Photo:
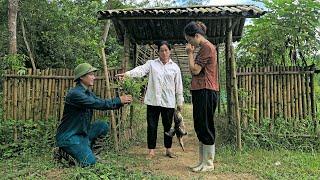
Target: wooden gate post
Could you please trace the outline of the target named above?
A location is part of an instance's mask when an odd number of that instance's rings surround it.
[[[227,78],[228,79],[229,76],[230,83],[227,81],[227,91],[228,93],[226,94],[231,96],[227,99],[232,101],[227,103],[232,106],[228,108],[228,112],[229,114],[231,109],[231,118],[235,120],[236,124],[236,134],[237,146],[238,150],[241,150],[241,134],[240,115],[238,97],[237,79],[236,74],[237,69],[236,68],[236,64],[234,54],[234,50],[232,44],[232,30],[237,23],[236,21],[234,22],[233,23],[231,18],[229,18],[228,21],[227,31],[226,52],[226,64],[228,64],[227,70],[231,70],[226,72]],[[228,73],[230,73],[230,75],[227,74]]]

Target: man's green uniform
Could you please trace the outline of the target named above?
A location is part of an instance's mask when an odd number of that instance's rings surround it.
[[[112,99],[102,99],[95,96],[95,94],[88,89],[82,84],[79,80],[74,88],[70,89],[65,99],[65,103],[63,115],[61,122],[57,130],[56,139],[56,145],[77,160],[78,163],[82,166],[86,166],[90,165],[95,164],[96,160],[94,155],[90,147],[92,142],[98,137],[107,134],[109,127],[107,123],[100,121],[96,121],[92,124],[91,121],[93,113],[93,109],[103,110],[116,109],[120,108],[122,106],[121,101],[119,97]],[[82,75],[94,70],[90,64],[89,70],[82,72]],[[76,80],[80,77],[81,73],[77,76],[77,72],[75,80]]]

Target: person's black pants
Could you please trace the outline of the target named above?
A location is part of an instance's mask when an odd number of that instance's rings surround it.
[[[174,108],[168,108],[157,106],[152,106],[148,105],[147,108],[147,137],[148,149],[155,149],[156,145],[157,135],[157,131],[159,119],[160,113],[161,115],[164,132],[166,132],[170,130],[172,124],[174,111]],[[172,144],[172,137],[168,136],[164,134],[164,144],[165,148],[171,148]]]
[[[212,90],[206,89],[203,89],[199,90],[191,90],[192,96],[193,110],[194,128],[198,138],[200,142],[201,142],[206,145],[213,145],[215,142],[215,134],[214,115],[217,104],[218,96],[217,97],[217,92]]]

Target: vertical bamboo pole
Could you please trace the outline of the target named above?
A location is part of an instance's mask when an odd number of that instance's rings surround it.
[[[314,86],[314,76],[313,72],[310,76],[310,83],[311,89],[309,90],[311,90],[310,94],[311,98],[311,103],[312,117],[314,124],[314,133],[317,133],[318,131],[318,121],[316,117],[316,106],[315,101]],[[314,70],[313,68],[312,70]]]
[[[124,57],[123,68],[122,68],[124,73],[127,70],[128,66],[128,64],[130,56],[130,42],[129,37],[126,31],[124,41]],[[119,140],[120,142],[122,137],[121,137],[125,130],[126,129],[125,126],[127,123],[128,107],[129,106],[125,105],[122,107],[121,120],[117,123],[119,123],[119,133],[118,131],[119,136]]]
[[[260,101],[259,106],[259,123],[261,123],[261,121],[263,118],[263,97],[264,99],[263,90],[264,83],[263,80],[263,75],[261,74],[260,73],[263,73],[263,67],[259,67],[261,68],[258,68],[259,72],[260,76],[259,74],[259,103]]]
[[[302,94],[301,79],[301,73],[299,72],[298,77],[298,92],[299,96],[298,94],[299,100],[299,113],[300,119],[303,118],[304,118],[303,113],[303,104],[302,106],[303,102]],[[300,71],[300,68],[298,68],[298,72],[299,70]]]
[[[59,105],[60,105],[59,101],[60,93],[59,91],[61,82],[61,78],[57,79],[55,81],[55,85],[54,87],[55,91],[54,102],[55,100],[54,107],[55,105],[54,109],[54,113],[56,118],[60,120],[59,111],[60,113],[59,107],[60,109]],[[61,73],[61,69],[56,69],[55,72],[57,76],[61,76],[60,71]]]
[[[37,78],[37,94],[38,92],[37,99],[37,120],[43,120],[41,119],[42,117],[42,106],[43,90],[42,92],[43,88],[43,79],[41,78]],[[37,74],[37,76],[42,76],[44,72],[45,71],[39,70]]]
[[[250,83],[251,83],[252,91],[252,101],[251,105],[253,110],[252,114],[253,112],[252,118],[253,116],[253,122],[251,123],[255,123],[256,119],[256,110],[257,112],[256,103],[256,85],[257,87],[256,80],[256,75],[254,74],[256,70],[255,71],[255,67],[253,67],[252,69],[251,67],[252,76],[251,74],[252,80]]]
[[[226,82],[227,103],[227,115],[229,123],[233,125],[233,113],[232,104],[231,87],[231,63],[230,65],[231,59],[231,46],[230,48],[232,41],[232,31],[228,30],[226,37],[227,40],[225,44],[225,62]],[[228,28],[230,28],[231,20],[229,20]],[[231,40],[231,41],[229,40],[230,38]]]
[[[282,74],[283,91],[283,103],[284,111],[283,109],[284,119],[286,119],[287,121],[288,117],[287,100],[287,86],[288,88],[286,79],[287,75],[286,74]],[[285,67],[282,67],[282,70],[285,71],[286,71]]]
[[[108,98],[111,98],[110,84],[109,79],[108,69],[106,56],[104,46],[102,49],[101,47],[102,61],[104,69],[104,73],[106,81],[107,94]],[[117,138],[116,124],[114,112],[115,111],[111,111],[111,124],[112,132],[115,144],[115,149],[118,150],[119,150],[118,137]],[[108,35],[108,33],[110,26],[110,20],[107,20],[104,27],[104,30],[101,42],[103,44],[101,45],[105,45],[106,39]]]
[[[60,108],[61,108],[60,104],[61,88],[62,79],[60,77],[58,80],[57,78],[56,87],[56,102],[55,106],[56,104],[55,110],[57,119],[60,119]],[[62,76],[62,69],[57,69],[57,74],[58,76]]]
[[[269,70],[273,73],[272,74],[270,78],[271,84],[270,82],[271,88],[271,99],[272,97],[271,102],[272,102],[271,105],[271,115],[270,115],[272,120],[274,120],[275,119],[276,111],[275,112],[276,106],[276,91],[275,91],[277,87],[276,88],[275,81],[276,77],[275,73],[275,69],[274,66],[269,67],[272,68]]]
[[[134,111],[134,106],[132,103],[130,110],[130,122],[129,120],[130,124],[129,126],[130,132],[130,136],[133,137],[134,136],[133,132],[134,134],[133,129],[133,121],[134,115],[133,117]]]
[[[302,96],[302,109],[301,109],[303,112],[303,117],[306,118],[307,116],[307,99],[306,101],[307,96],[306,95],[307,91],[305,78],[306,74],[301,74],[301,80]],[[304,70],[303,68],[302,70]]]
[[[52,88],[51,93],[51,105],[52,103],[50,110],[51,112],[50,113],[53,118],[58,119],[57,115],[56,114],[55,107],[56,109],[56,90],[57,86],[56,81],[57,81],[56,79],[52,79],[51,90]],[[57,72],[56,69],[53,69],[52,71],[52,75],[57,76]],[[57,122],[59,122],[58,120]]]
[[[103,97],[101,96],[102,92],[101,94],[102,88],[102,84],[101,86],[103,79],[99,79],[96,83],[94,87],[95,87],[95,92],[98,96],[99,97]],[[101,111],[98,111],[98,113],[96,113],[96,118],[101,116],[102,115]],[[99,73],[99,76],[101,76],[101,71],[97,72]]]
[[[15,78],[13,78],[13,87],[12,85],[13,92],[12,105],[11,110],[12,108],[13,116],[12,114],[13,120],[15,120],[17,123],[17,116],[16,112],[17,104],[17,83]],[[18,139],[18,129],[16,123],[14,126],[14,141],[15,143]],[[17,74],[17,70],[16,72],[14,69],[13,74]]]
[[[12,83],[13,85],[12,78],[8,77],[7,80],[7,104],[8,102],[7,107],[7,118],[8,120],[12,120],[13,118],[13,110],[12,106],[13,102],[13,91],[12,87],[13,89]],[[10,74],[8,75],[15,73],[11,70],[9,70],[8,69],[7,74]],[[15,141],[15,135],[13,132],[13,137]]]
[[[287,117],[290,121],[291,117],[291,91],[290,86],[291,88],[290,78],[291,74],[287,74],[286,76],[287,92],[287,113],[288,117]],[[285,68],[286,71],[290,71],[290,68],[288,67]]]
[[[36,105],[35,118],[36,116],[35,120],[40,120],[41,118],[41,104],[42,106],[41,99],[41,79],[37,78],[36,81],[36,100],[35,107]],[[40,69],[37,69],[36,71],[36,75],[39,76],[41,75],[41,73]]]
[[[25,88],[26,84],[25,86],[25,80],[27,79],[23,78],[20,78],[19,81],[19,85],[18,83],[19,88],[18,101],[19,117],[20,120],[25,120],[25,98],[24,93]]]
[[[256,123],[259,123],[260,119],[259,121],[260,110],[259,105],[260,105],[259,90],[259,75],[257,74],[255,76],[255,95],[256,95],[255,99],[256,105],[255,103],[256,113],[255,117]],[[255,71],[256,73],[259,73],[259,68],[257,67],[256,66]]]
[[[16,116],[16,120],[20,120],[19,121],[21,120],[20,117],[21,110],[19,106],[20,104],[20,89],[21,91],[20,83],[21,79],[19,78],[13,78],[15,79],[15,83],[16,97],[16,101],[14,107],[16,109],[15,111],[16,115],[14,116]],[[18,76],[18,73],[17,74]]]
[[[284,87],[283,80],[282,68],[280,65],[278,68],[279,74],[278,89],[278,96],[280,104],[279,105],[279,115],[281,116],[285,116],[284,113],[284,109],[283,102],[284,92],[283,92],[284,90],[283,85]]]
[[[236,124],[237,130],[236,128],[237,146],[238,150],[240,150],[242,149],[241,140],[241,132],[240,115],[238,97],[237,77],[236,74],[236,64],[234,54],[234,49],[232,45],[232,28],[233,30],[232,20],[233,19],[229,18],[228,23],[227,43],[227,46],[230,51],[229,50],[230,55],[228,55],[228,59],[226,59],[227,62],[228,60],[230,64],[231,76],[231,91],[234,103],[232,103],[234,106],[234,108],[232,108],[234,111],[233,117],[235,118]]]
[[[8,86],[7,93],[8,96],[7,100],[8,104],[7,108],[8,106],[7,113],[7,117],[8,119],[12,119],[13,118],[12,105],[13,99],[12,101],[13,97],[12,81],[12,79],[11,78],[7,78],[8,85],[7,88]],[[9,70],[7,71],[9,75],[10,74],[13,72]]]
[[[281,67],[282,66],[278,66],[276,67],[277,69],[278,74],[277,79],[277,91],[278,107],[278,117],[282,117],[283,115],[283,109],[282,98],[283,96],[282,85],[283,87],[282,82]]]
[[[60,111],[59,116],[60,114],[60,118],[61,120],[63,116],[64,104],[65,89],[65,85],[66,81],[64,77],[62,80],[61,78],[61,85],[60,92],[61,90],[60,98],[59,102],[60,100],[60,107],[59,105]],[[66,76],[66,69],[62,69],[62,76]]]
[[[217,64],[218,68],[217,67],[218,71],[218,81],[219,85],[221,81],[220,78],[220,68],[219,70],[220,66],[220,62],[219,58],[220,60],[219,53],[219,45],[216,45],[217,60]],[[221,95],[219,90],[218,95],[218,100],[217,104],[218,114],[222,113],[221,112]]]
[[[42,100],[41,120],[47,120],[46,117],[46,110],[48,102],[47,99],[49,90],[48,92],[48,77],[47,79],[49,72],[49,70],[47,69],[42,71],[42,76],[44,77],[42,81],[42,86],[41,84],[42,88],[42,97],[41,102]]]
[[[267,110],[268,112],[267,104],[268,106],[267,99],[267,94],[268,96],[267,89],[267,82],[268,84],[266,72],[267,72],[267,67],[264,67],[263,69],[264,75],[262,76],[263,80],[262,83],[263,81],[263,118],[267,118]]]
[[[31,95],[30,93],[31,97],[29,105],[30,103],[30,114],[29,119],[34,119],[35,103],[34,104],[35,100],[35,90],[36,92],[35,85],[35,78],[31,78],[30,81],[30,87]],[[31,75],[35,75],[36,73],[36,71],[32,70],[31,73]]]
[[[270,106],[270,115],[271,123],[270,130],[272,130],[273,126],[274,123],[273,123],[275,116],[275,106],[276,108],[275,101],[275,88],[276,88],[274,84],[275,83],[274,76],[275,78],[275,74],[271,74],[270,77],[270,101],[271,99]],[[270,68],[270,72],[274,73],[274,66],[271,66]]]
[[[242,82],[241,81],[242,77],[241,76],[237,76],[237,82],[234,83],[237,83],[238,89],[241,89],[242,87]],[[242,68],[241,67],[236,69],[236,74],[239,73],[243,72],[242,71]],[[241,99],[243,98],[241,92],[240,95],[237,97],[239,97],[239,101],[243,100]],[[240,116],[244,115],[243,114],[240,110]],[[241,108],[243,107],[238,107]]]
[[[249,107],[250,93],[251,95],[250,90],[248,87],[249,83],[249,75],[246,75],[244,78],[244,83],[245,81],[244,88],[246,92],[246,95],[244,108],[246,109],[245,124],[245,126],[244,124],[245,128],[248,128],[248,124],[249,114],[250,110],[249,112],[250,106]],[[249,69],[248,68],[244,68],[244,72],[247,73],[249,72]]]
[[[291,74],[290,77],[290,88],[291,94],[290,92],[291,96],[290,98],[291,100],[291,116],[293,120],[296,118],[295,113],[295,98],[294,79],[295,74]],[[294,67],[292,66],[288,69],[292,72],[294,72]]]
[[[233,83],[232,81],[233,86],[233,90],[234,104],[235,118],[237,126],[237,146],[238,150],[240,150],[242,149],[241,138],[241,126],[240,113],[239,109],[238,92],[237,82],[236,69],[236,64],[234,54],[234,47],[231,45],[232,54],[231,55],[232,58],[230,59],[232,60],[231,65],[232,75]],[[232,38],[232,34],[231,32],[231,36]]]
[[[21,118],[21,95],[20,97],[21,91],[21,80],[23,79],[19,78],[14,78],[16,82],[16,87],[15,87],[17,90],[17,100],[16,104],[17,103],[15,107],[16,109],[16,115],[17,113],[16,117],[18,121],[19,120],[20,122]]]
[[[52,94],[52,78],[50,78],[48,81],[48,88],[47,86],[48,93],[46,99],[47,97],[47,101],[45,113],[45,120],[48,120],[49,119],[50,111],[52,100],[51,102]],[[51,77],[52,75],[52,69],[47,70],[49,71],[48,74]]]
[[[274,84],[273,83],[274,87],[274,121],[278,116],[279,118],[279,105],[278,90],[278,85],[279,85],[278,81],[279,75],[275,73],[279,72],[276,70],[278,70],[277,66],[273,66],[273,70],[275,74],[273,78]]]
[[[6,76],[3,81],[3,120],[7,120],[8,118],[7,119],[8,107],[8,93],[7,95],[8,91],[8,79]],[[6,70],[5,69],[4,74],[7,75],[8,71]]]
[[[27,115],[26,117],[27,109],[27,105],[28,101],[27,98],[27,94],[29,90],[27,86],[28,82],[28,79],[30,78],[25,78],[24,80],[23,93],[22,91],[23,95],[22,93],[23,99],[22,103],[23,105],[23,110],[22,115],[23,113],[23,119],[26,120],[27,120]]]
[[[311,82],[311,78],[312,74],[305,74],[306,84],[306,95],[307,109],[306,107],[307,115],[311,117],[312,117],[312,110],[311,105],[312,107],[311,102],[312,102],[311,97],[312,97],[311,92],[311,87],[312,83]],[[311,69],[306,69],[309,70]]]
[[[271,80],[272,75],[268,74],[266,76],[266,96],[265,100],[266,108],[266,118],[271,119],[271,104],[272,100],[271,85],[272,81]],[[266,66],[266,72],[270,73],[271,69],[269,65],[267,68]]]
[[[294,97],[295,101],[294,99],[295,105],[295,116],[297,120],[300,118],[299,113],[299,97],[298,82],[298,74],[295,74],[294,77]],[[294,71],[297,72],[297,67],[293,67]]]
[[[270,119],[273,120],[274,118],[274,106],[275,102],[274,97],[274,77],[275,75],[273,74],[274,72],[273,66],[270,66],[269,69],[270,73],[272,73],[269,78],[270,82]]]
[[[253,94],[251,86],[251,83],[252,75],[247,75],[246,81],[247,80],[246,84],[246,88],[248,93],[247,103],[248,115],[250,115],[252,109],[252,98]],[[251,68],[246,68],[246,72],[248,73],[251,72]],[[250,116],[248,117],[248,121],[250,120]]]
[[[242,99],[242,109],[245,111],[242,111],[242,113],[241,117],[243,117],[243,122],[244,128],[247,128],[248,126],[248,111],[249,113],[248,108],[249,110],[248,103],[248,99],[249,95],[247,86],[248,82],[247,81],[248,75],[244,75],[246,76],[241,76],[241,80],[239,77],[239,79],[241,82],[241,88],[246,92],[244,97]],[[241,72],[247,73],[247,68],[241,68]]]
[[[12,108],[13,112],[13,119],[16,120],[17,120],[17,113],[18,101],[17,103],[18,99],[18,89],[17,91],[18,86],[17,79],[15,78],[13,78],[13,84],[14,82],[13,89],[13,104]],[[18,72],[14,71],[14,75],[15,74]]]
[[[38,104],[37,102],[38,108],[37,110],[38,120],[42,120],[42,115],[43,99],[43,78],[37,78],[38,80]],[[44,74],[44,70],[39,70],[39,73],[37,75],[38,77],[42,77]]]
[[[105,81],[104,79],[101,79],[101,96],[102,98],[106,98],[105,87],[106,86]],[[104,72],[100,71],[100,76],[104,76],[103,75],[102,73]]]

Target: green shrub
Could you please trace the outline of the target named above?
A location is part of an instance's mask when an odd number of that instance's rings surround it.
[[[27,121],[19,120],[9,120],[3,121],[3,119],[0,123],[0,138],[1,144],[0,153],[0,157],[7,158],[16,157],[28,151],[32,151],[34,153],[40,153],[46,151],[50,147],[54,147],[54,138],[56,127],[56,121],[52,120],[45,121],[41,121],[25,120]]]

